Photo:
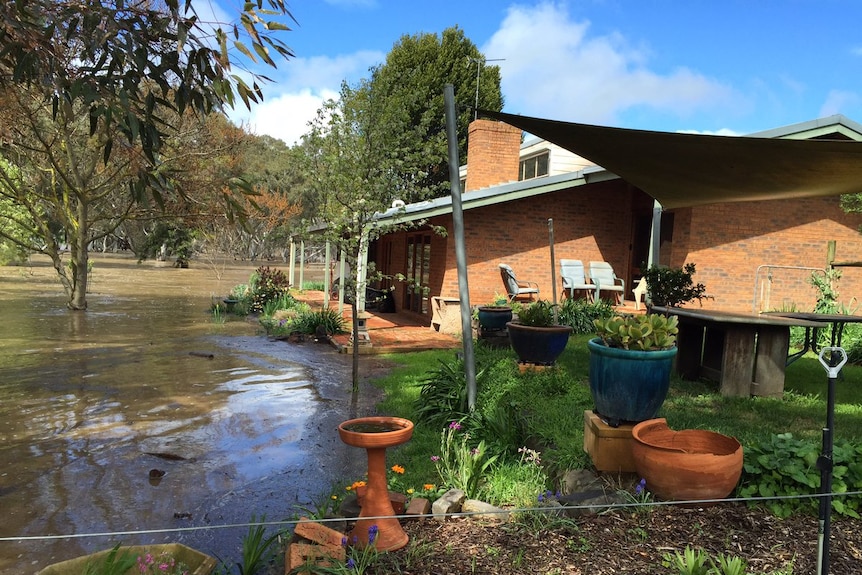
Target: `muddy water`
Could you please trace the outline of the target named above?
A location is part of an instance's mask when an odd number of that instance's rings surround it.
[[[362,472],[361,456],[339,442],[333,427],[344,418],[364,414],[363,407],[349,401],[349,359],[321,345],[268,342],[250,321],[213,322],[209,302],[220,299],[236,284],[246,282],[257,264],[200,263],[185,271],[153,262],[138,264],[131,258],[95,255],[88,312],[66,311],[62,291],[48,262],[36,260],[28,267],[0,268],[0,538],[28,538],[0,543],[0,573],[31,573],[53,562],[122,543],[181,541],[226,559],[237,555],[244,530],[202,529],[167,533],[39,540],[44,536],[210,527],[249,520],[252,515],[288,519],[300,504],[308,506],[346,474]]]

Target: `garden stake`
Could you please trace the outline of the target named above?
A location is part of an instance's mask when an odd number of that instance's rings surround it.
[[[828,375],[827,407],[826,424],[822,431],[822,452],[817,461],[817,467],[821,473],[821,481],[819,505],[819,519],[817,575],[829,575],[829,548],[832,490],[833,453],[834,409],[835,398],[834,393],[835,382],[841,369],[848,359],[846,353],[842,347],[823,347],[820,352],[819,360],[826,370]],[[827,352],[829,358],[827,362],[826,356]]]

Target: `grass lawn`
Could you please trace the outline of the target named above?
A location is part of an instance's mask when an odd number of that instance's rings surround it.
[[[517,459],[517,449],[523,445],[541,446],[543,462],[552,469],[591,468],[591,462],[583,450],[583,412],[593,407],[587,378],[589,358],[586,342],[591,336],[577,335],[571,338],[555,370],[519,373],[516,357],[510,350],[489,350],[479,346],[476,353],[479,376],[477,410],[483,417],[481,426],[484,435],[510,444],[496,447],[508,451],[509,459]],[[784,399],[721,397],[716,383],[672,380],[670,392],[658,416],[665,417],[672,429],[698,428],[707,429],[736,437],[745,446],[768,441],[772,435],[790,432],[794,437],[819,442],[826,419],[827,374],[815,355],[809,354],[787,368]],[[454,351],[436,351],[395,355],[391,359],[398,365],[388,376],[376,382],[387,395],[378,410],[382,413],[418,420],[416,408],[422,381],[456,359]],[[437,473],[430,457],[439,452],[442,426],[438,420],[434,426],[418,421],[412,441],[389,454],[389,461],[405,467],[404,484],[419,486],[437,481]],[[835,440],[862,444],[862,368],[849,364],[844,367],[836,384]],[[513,491],[513,485],[500,485],[517,481],[510,475],[503,478],[489,478],[489,483],[497,483],[501,493]],[[456,375],[459,367],[457,363],[452,368]],[[513,420],[519,429],[511,429]]]

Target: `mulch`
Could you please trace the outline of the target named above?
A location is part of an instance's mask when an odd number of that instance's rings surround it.
[[[495,574],[651,575],[676,573],[662,563],[667,553],[681,552],[688,546],[706,551],[714,559],[721,553],[743,558],[748,564],[747,573],[758,574],[776,573],[798,575],[815,574],[817,570],[818,546],[818,521],[816,517],[801,515],[785,519],[777,518],[764,510],[737,503],[731,503],[704,508],[659,507],[645,513],[617,511],[584,517],[549,528],[523,522],[499,522],[457,518],[442,522],[426,519],[405,524],[411,542],[403,550],[382,554],[373,574],[398,572],[409,575],[453,574],[458,573]],[[862,520],[833,518],[830,542],[830,574],[835,575],[857,575],[862,573]]]

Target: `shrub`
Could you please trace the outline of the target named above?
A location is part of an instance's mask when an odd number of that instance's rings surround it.
[[[594,321],[597,319],[605,319],[614,316],[613,307],[609,301],[603,300],[592,302],[582,299],[573,299],[569,298],[564,300],[559,307],[558,318],[560,325],[567,325],[573,327],[573,334],[585,334],[594,332]]]
[[[653,265],[643,272],[647,282],[649,299],[652,305],[661,306],[677,306],[696,300],[700,303],[702,299],[712,297],[705,294],[706,289],[703,283],[694,284],[692,277],[696,270],[694,263],[688,263],[682,268],[675,268]]]
[[[293,322],[293,331],[308,334],[315,334],[319,331],[323,331],[327,334],[347,333],[343,317],[335,309],[322,309],[324,310],[304,311],[299,313]]]
[[[547,327],[555,325],[554,316],[554,310],[555,306],[546,300],[540,300],[523,307],[518,313],[518,323],[528,326],[537,327]]]
[[[820,486],[820,471],[816,466],[821,447],[817,442],[793,438],[791,433],[775,434],[767,441],[746,447],[743,480],[738,494],[743,497],[806,496],[816,493]],[[837,494],[862,490],[862,445],[854,445],[846,441],[835,442],[833,449],[833,468],[832,491]],[[786,517],[800,510],[817,511],[819,503],[817,498],[808,497],[797,499],[781,499],[762,502],[771,512],[780,517]],[[832,508],[837,513],[857,518],[862,507],[862,499],[859,495],[835,496],[832,501]]]
[[[278,299],[287,292],[290,286],[287,276],[280,270],[266,266],[261,266],[252,275],[250,282],[251,301],[250,310],[251,313],[261,313],[268,302]]]

